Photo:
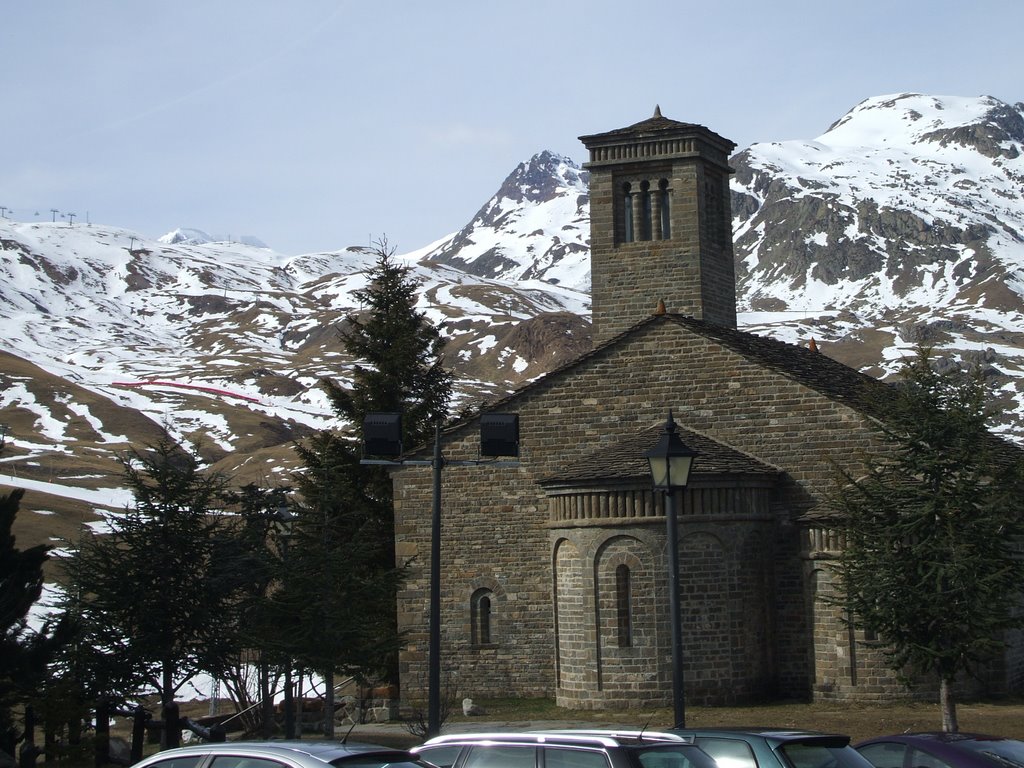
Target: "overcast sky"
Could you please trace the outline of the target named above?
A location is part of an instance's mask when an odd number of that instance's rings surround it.
[[[338,249],[384,236],[406,253],[464,226],[517,164],[546,149],[585,161],[577,136],[620,128],[649,117],[658,103],[665,117],[702,124],[745,147],[755,142],[814,138],[865,97],[909,91],[940,95],[990,95],[1013,104],[1024,100],[1020,0],[700,0],[465,0],[164,0],[0,0],[0,202],[10,219],[50,221],[52,208],[92,222],[126,227],[153,239],[177,227],[194,227],[222,237],[256,236],[284,255]]]

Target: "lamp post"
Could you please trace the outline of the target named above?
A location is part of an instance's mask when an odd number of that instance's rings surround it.
[[[672,653],[672,694],[674,717],[673,727],[685,727],[685,705],[683,663],[683,649],[679,599],[678,524],[675,503],[675,493],[687,485],[691,468],[697,452],[687,446],[679,436],[670,410],[657,444],[645,454],[650,466],[654,490],[664,493],[668,560],[668,576]]]
[[[293,533],[293,525],[297,515],[289,510],[283,495],[278,508],[271,516],[276,530],[279,536],[282,566],[287,567],[288,544]],[[283,704],[284,708],[284,727],[286,740],[296,738],[295,727],[292,677],[292,660],[290,656],[286,660],[284,674],[285,675]]]
[[[440,591],[441,569],[441,493],[444,459],[441,448],[440,433],[441,424],[439,419],[435,426],[433,457],[431,537],[429,609],[428,656],[428,736],[432,737],[440,734],[441,722],[440,665],[440,618],[441,602]]]
[[[440,678],[441,656],[441,518],[442,470],[446,465],[461,466],[474,466],[486,463],[491,466],[518,466],[518,462],[496,461],[492,459],[502,456],[519,457],[519,431],[518,414],[481,414],[480,419],[480,454],[489,460],[446,460],[441,449],[441,420],[435,423],[433,452],[431,460],[399,459],[403,452],[401,414],[397,412],[368,413],[363,420],[363,449],[366,456],[387,456],[393,458],[386,460],[363,458],[360,463],[392,466],[415,465],[432,467],[432,502],[429,586],[428,649],[428,698],[427,737],[433,737],[441,732],[441,689]]]

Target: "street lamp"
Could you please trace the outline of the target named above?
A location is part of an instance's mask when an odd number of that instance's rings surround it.
[[[286,569],[287,565],[288,542],[293,534],[293,525],[298,516],[289,510],[285,499],[282,495],[278,508],[270,517],[273,522],[279,538],[282,564]],[[292,674],[292,660],[290,656],[286,661],[285,666],[284,697],[283,702],[285,739],[295,739],[295,727]]]
[[[498,461],[493,460],[500,456],[519,457],[519,430],[518,413],[490,413],[479,416],[480,434],[480,455],[488,460],[445,460],[441,448],[441,420],[436,421],[434,435],[433,456],[432,460],[399,459],[403,451],[401,414],[397,412],[368,413],[363,420],[363,451],[366,456],[389,456],[388,460],[364,458],[361,463],[393,466],[412,465],[431,466],[433,470],[429,593],[428,658],[428,709],[427,736],[432,737],[440,734],[441,720],[440,672],[440,653],[441,509],[442,470],[446,465],[472,466],[486,463],[491,466],[518,466],[518,462]]]
[[[669,597],[672,646],[672,693],[674,716],[674,727],[685,727],[685,704],[683,671],[682,636],[679,600],[678,524],[675,503],[675,493],[687,485],[693,462],[698,453],[684,443],[677,433],[677,428],[670,410],[657,444],[645,454],[650,466],[654,490],[664,493],[667,534]]]

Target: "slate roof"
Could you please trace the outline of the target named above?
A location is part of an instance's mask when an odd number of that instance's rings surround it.
[[[657,443],[662,430],[662,425],[656,425],[630,436],[611,446],[604,447],[578,461],[567,464],[558,471],[540,481],[540,485],[576,482],[599,481],[612,482],[650,478],[650,469],[644,454]],[[684,443],[698,452],[692,468],[692,476],[729,475],[779,475],[778,470],[750,456],[699,433],[677,425],[678,434]]]
[[[503,398],[488,405],[484,411],[498,411],[522,395],[544,386],[546,382],[567,374],[574,368],[609,348],[620,344],[649,326],[658,323],[672,323],[719,343],[747,359],[807,386],[825,396],[849,406],[868,416],[882,418],[890,385],[855,370],[819,352],[770,338],[720,326],[688,316],[667,313],[652,315],[623,332]]]
[[[643,138],[659,134],[700,133],[723,145],[723,150],[728,152],[735,148],[735,143],[700,124],[681,122],[662,116],[660,107],[656,107],[653,116],[630,126],[601,133],[577,137],[588,147],[594,144],[604,144],[612,141],[616,143],[626,140]]]
[[[882,418],[891,386],[814,350],[746,332],[720,326],[683,315],[664,315],[667,320],[720,343],[749,360],[798,382],[833,400],[843,403],[868,416]]]
[[[688,316],[667,313],[652,315],[629,329],[505,397],[485,407],[484,411],[500,411],[519,397],[544,386],[546,382],[571,374],[572,369],[609,348],[623,343],[649,326],[658,323],[671,323],[719,343],[747,359],[811,388],[868,416],[882,418],[890,386],[870,376],[863,374],[816,351],[773,339],[717,325]],[[638,479],[650,473],[643,453],[656,442],[662,426],[656,425],[611,446],[603,447],[583,459],[566,465],[540,482],[544,484],[594,481],[619,482]],[[777,469],[735,449],[717,442],[706,436],[677,424],[682,439],[701,453],[694,466],[695,477],[719,474],[778,475]],[[452,432],[476,419],[474,415],[451,427]]]

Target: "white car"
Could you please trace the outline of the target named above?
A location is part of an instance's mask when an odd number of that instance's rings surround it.
[[[425,764],[407,751],[374,744],[358,743],[302,741],[246,741],[210,743],[166,750],[155,754],[135,764],[132,768],[327,768],[331,766],[338,768],[428,768]]]

